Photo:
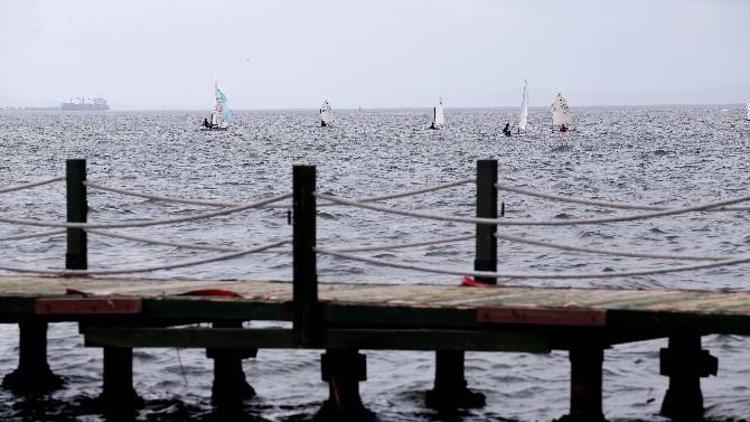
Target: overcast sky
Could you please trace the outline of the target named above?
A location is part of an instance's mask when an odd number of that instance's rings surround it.
[[[213,105],[213,79],[217,75],[233,109],[316,108],[327,97],[335,108],[431,106],[441,95],[449,106],[519,106],[524,76],[528,78],[531,105],[549,105],[557,90],[566,95],[572,105],[621,104],[736,103],[750,100],[750,1],[746,0],[548,0],[368,0],[258,0],[164,0],[0,0],[0,105],[53,105],[68,97],[104,95],[115,109],[208,109]]]

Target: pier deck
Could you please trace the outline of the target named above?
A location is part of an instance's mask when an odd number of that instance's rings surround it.
[[[607,345],[667,336],[687,330],[696,334],[724,333],[750,334],[750,292],[714,292],[694,290],[617,290],[499,286],[483,288],[443,285],[415,285],[332,283],[319,283],[321,327],[326,333],[312,344],[303,345],[295,341],[291,329],[228,329],[232,335],[216,335],[222,330],[188,327],[169,329],[165,327],[201,322],[265,320],[286,321],[292,319],[292,283],[279,281],[234,281],[29,277],[0,277],[0,318],[5,322],[15,322],[31,318],[46,321],[78,321],[82,323],[88,345],[105,346],[151,347],[168,346],[193,347],[330,348],[433,350],[437,349],[546,351],[556,348],[568,349],[583,341]],[[96,327],[110,325],[107,329]]]

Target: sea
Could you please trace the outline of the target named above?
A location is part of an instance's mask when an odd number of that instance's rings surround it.
[[[337,110],[331,127],[319,128],[317,110],[237,111],[227,131],[199,131],[205,112],[166,111],[82,113],[70,112],[2,112],[0,116],[0,187],[65,175],[65,159],[86,158],[89,182],[160,196],[242,203],[291,192],[293,164],[316,165],[318,191],[350,198],[386,195],[474,177],[478,159],[498,159],[500,183],[556,194],[639,204],[682,206],[748,195],[750,178],[750,122],[744,120],[743,105],[721,105],[576,107],[572,132],[552,133],[548,108],[530,108],[528,130],[507,138],[501,132],[507,121],[514,127],[518,112],[516,108],[446,109],[446,128],[429,131],[431,109]],[[360,385],[363,402],[384,421],[551,421],[567,414],[569,402],[569,363],[567,353],[467,353],[466,375],[470,387],[486,395],[487,406],[446,415],[424,407],[423,394],[433,386],[434,353],[365,351],[368,361],[368,380]],[[708,255],[750,254],[750,211],[697,212],[632,222],[560,227],[501,227],[500,232],[545,241],[605,249]],[[145,403],[134,419],[176,421],[226,420],[211,405],[212,362],[202,349],[135,349],[133,384]],[[48,395],[20,397],[0,389],[0,421],[100,421],[106,418],[83,404],[101,392],[102,350],[84,347],[75,323],[50,324],[48,357],[52,370],[65,379],[65,387]],[[246,402],[241,419],[255,421],[309,421],[329,394],[319,370],[319,350],[260,350],[257,358],[244,361],[245,371],[258,396]],[[604,352],[604,413],[612,421],[656,421],[668,378],[659,375],[659,349],[667,345],[664,339],[616,345]],[[328,248],[406,243],[474,233],[472,225],[415,218],[344,206],[321,208],[318,217],[318,245]],[[246,248],[291,237],[286,207],[254,210],[173,225],[112,230],[123,234],[167,241]],[[702,379],[707,418],[713,421],[750,420],[750,340],[737,335],[704,336],[702,345],[719,359],[718,376]],[[589,254],[500,241],[497,248],[500,272],[601,272],[660,268],[691,263]],[[663,289],[747,290],[750,286],[750,263],[734,266],[650,276],[596,279],[502,279],[498,282],[534,286]],[[232,260],[131,276],[160,278],[290,280],[293,272],[289,246]],[[182,249],[90,234],[89,268],[114,269],[162,265],[214,256],[217,252]],[[459,285],[461,277],[375,265],[329,256],[318,257],[319,282]],[[89,189],[90,221],[107,222],[181,217],[207,212],[207,208]],[[506,218],[549,220],[627,215],[639,212],[560,202],[499,191]],[[463,271],[472,270],[474,242],[467,241],[357,254],[392,262]],[[0,216],[60,221],[66,216],[63,181],[35,188],[0,194]],[[1,242],[0,267],[55,271],[64,267],[65,237],[58,236]],[[472,183],[382,202],[390,207],[449,215],[473,216],[475,192]],[[0,325],[0,376],[16,368],[18,352],[17,326]],[[45,229],[1,224],[0,238]],[[254,327],[277,324],[259,321]]]

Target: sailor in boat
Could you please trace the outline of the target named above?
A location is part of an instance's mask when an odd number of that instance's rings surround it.
[[[566,124],[561,124],[560,127],[560,132],[567,132],[568,128],[564,125]]]
[[[506,123],[506,124],[503,130],[503,134],[506,136],[511,136],[512,133],[511,132],[510,128],[509,123]]]

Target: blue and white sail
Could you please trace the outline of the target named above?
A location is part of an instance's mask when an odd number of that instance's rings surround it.
[[[215,82],[215,105],[212,111],[211,118],[211,123],[216,127],[226,127],[226,124],[232,119],[233,115],[227,104],[227,96],[219,89],[217,80]]]
[[[522,98],[521,109],[519,117],[519,121],[518,125],[518,129],[525,132],[528,121],[528,99],[527,82],[524,78],[524,84]]]

